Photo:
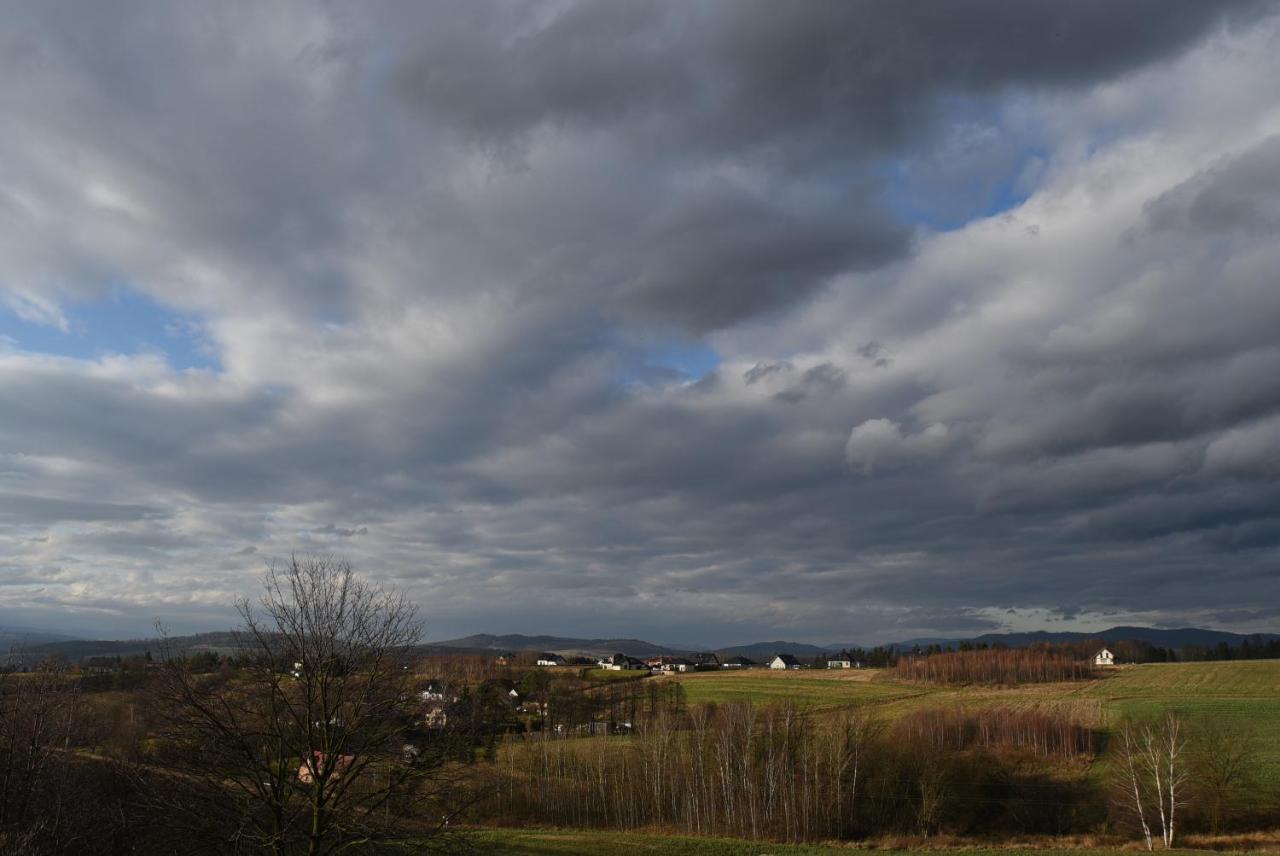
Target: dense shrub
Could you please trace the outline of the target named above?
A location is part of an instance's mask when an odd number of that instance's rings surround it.
[[[1061,653],[1031,649],[990,649],[941,653],[928,656],[903,656],[892,669],[893,676],[902,680],[947,684],[1010,684],[1065,681],[1089,679],[1095,675],[1090,663]]]

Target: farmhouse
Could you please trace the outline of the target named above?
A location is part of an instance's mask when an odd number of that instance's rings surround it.
[[[445,693],[443,685],[439,680],[430,680],[420,692],[420,698],[424,701],[443,701],[445,697]]]
[[[648,659],[645,663],[653,672],[686,672],[695,670],[695,662],[684,658],[667,656],[661,656]]]
[[[752,668],[758,665],[754,660],[741,656],[735,656],[727,658],[721,662],[721,668],[726,669],[739,669]]]
[[[688,659],[696,666],[709,667],[717,667],[721,664],[718,656],[713,652],[702,652],[698,653],[692,653],[688,655]]]
[[[827,669],[847,669],[860,667],[861,664],[854,661],[851,655],[847,651],[843,651],[838,654],[831,657],[827,662]]]
[[[536,661],[536,665],[541,667],[558,666],[563,666],[567,664],[566,660],[563,656],[553,653],[540,653]]]
[[[776,670],[786,670],[788,669],[797,670],[801,668],[799,661],[793,655],[785,654],[778,654],[769,662],[769,668]]]
[[[1094,657],[1094,666],[1114,666],[1114,653],[1104,647],[1097,652]]]

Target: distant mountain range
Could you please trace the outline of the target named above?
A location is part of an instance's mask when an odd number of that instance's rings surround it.
[[[75,637],[66,634],[54,633],[27,627],[15,626],[0,626],[0,650],[6,650],[17,647],[21,647],[45,643],[71,640]]]
[[[1040,642],[1065,643],[1098,639],[1112,644],[1121,640],[1143,641],[1162,648],[1213,647],[1223,642],[1234,648],[1246,639],[1260,639],[1265,642],[1280,639],[1280,633],[1244,634],[1197,628],[1170,629],[1123,626],[1093,633],[1043,631],[987,634],[965,638],[918,638],[886,646],[902,650],[934,644],[955,646],[963,642],[1023,648]],[[555,652],[567,656],[596,656],[617,653],[638,657],[687,654],[691,648],[662,645],[634,638],[585,638],[513,634],[476,634],[471,636],[425,644],[416,649],[421,653],[483,653],[537,651]],[[72,663],[91,656],[129,656],[160,652],[159,639],[107,640],[84,640],[26,628],[0,627],[0,647],[28,659],[51,655],[63,656]],[[762,662],[782,652],[804,658],[865,646],[850,643],[821,645],[775,640],[709,649],[721,656],[742,656]],[[168,642],[173,649],[190,652],[211,651],[228,654],[237,648],[237,635],[228,631],[173,637]]]
[[[648,657],[677,654],[676,649],[637,639],[613,639],[560,637],[547,635],[536,635],[508,634],[504,635],[476,634],[462,638],[431,643],[433,647],[464,650],[472,652],[513,652],[528,651],[553,652],[569,656],[621,653],[637,657]]]
[[[119,640],[87,640],[62,638],[55,641],[20,640],[9,646],[7,650],[10,658],[16,658],[28,663],[37,661],[46,656],[61,657],[72,663],[91,657],[127,657],[145,655],[148,651],[158,658],[162,649],[162,640],[154,638]],[[225,654],[232,653],[239,649],[238,635],[230,631],[219,631],[183,636],[174,636],[165,641],[171,649],[191,654],[209,651]]]
[[[1068,643],[1096,639],[1111,643],[1123,640],[1141,641],[1161,648],[1213,647],[1223,642],[1234,647],[1245,640],[1259,638],[1263,641],[1280,640],[1280,633],[1243,634],[1199,628],[1166,629],[1130,626],[1118,626],[1106,630],[1095,632],[1057,632],[1041,631],[985,634],[964,639],[914,639],[894,645],[899,649],[908,649],[917,645],[924,647],[930,644],[953,645],[963,642],[994,644],[1003,644],[1009,647],[1025,647],[1038,643]]]
[[[1280,634],[1244,634],[1197,628],[1170,629],[1121,626],[1098,632],[1054,632],[1044,631],[984,634],[976,637],[943,637],[912,639],[886,646],[902,650],[934,644],[955,646],[963,642],[992,645],[1001,644],[1011,647],[1026,647],[1041,642],[1062,643],[1097,640],[1113,643],[1122,640],[1134,640],[1165,648],[1212,647],[1224,642],[1233,647],[1248,639],[1261,638],[1264,642],[1280,638]],[[518,651],[547,651],[569,656],[620,653],[638,657],[685,654],[691,649],[661,645],[638,639],[596,639],[550,636],[476,634],[471,636],[432,643],[432,647],[475,652]],[[764,660],[781,653],[802,657],[811,657],[842,650],[868,646],[853,643],[820,645],[775,640],[711,649],[721,656],[743,656],[756,660]]]

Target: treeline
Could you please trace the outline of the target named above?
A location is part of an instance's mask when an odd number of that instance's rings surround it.
[[[1110,646],[1116,655],[1118,662],[1146,663],[1220,661],[1274,659],[1280,659],[1280,639],[1267,640],[1260,636],[1243,639],[1238,645],[1231,645],[1224,641],[1212,646],[1184,646],[1177,648],[1161,647],[1137,640],[1121,640]]]
[[[686,717],[658,717],[627,741],[594,740],[565,742],[534,736],[513,743],[492,769],[494,780],[488,799],[477,808],[482,821],[623,829],[664,828],[694,835],[719,835],[786,841],[845,839],[892,833],[928,835],[941,831],[975,834],[1008,831],[1051,834],[1072,831],[1105,818],[1105,808],[1080,785],[1058,781],[1047,775],[1029,774],[1020,759],[1041,751],[1073,755],[1094,752],[1095,743],[1078,724],[1058,720],[1056,714],[963,716],[962,727],[946,716],[913,718],[892,727],[854,712],[816,718],[790,706],[759,708],[745,702],[692,709]]]
[[[963,708],[945,708],[921,710],[908,715],[897,725],[897,734],[917,745],[941,749],[962,750],[975,748],[1023,750],[1036,757],[1051,758],[1065,758],[1095,755],[1101,748],[1101,732],[1093,726],[1056,713],[1032,709],[1012,709],[1005,706],[970,711]]]
[[[893,677],[902,680],[946,684],[1009,684],[1081,680],[1093,677],[1094,671],[1089,662],[1064,653],[1039,649],[992,649],[941,653],[928,656],[903,656],[892,669]]]

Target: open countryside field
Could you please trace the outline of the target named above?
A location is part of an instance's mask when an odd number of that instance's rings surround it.
[[[821,711],[845,708],[870,708],[890,719],[924,708],[963,706],[971,708],[998,706],[1066,709],[1079,721],[1106,729],[1124,716],[1149,714],[1172,709],[1184,712],[1193,723],[1213,721],[1234,729],[1254,747],[1266,780],[1280,787],[1280,660],[1131,665],[1108,670],[1095,680],[1005,687],[979,686],[948,687],[897,682],[879,670],[728,671],[674,676],[684,686],[689,703],[748,700],[761,704],[791,701]]]
[[[1171,709],[1182,712],[1194,723],[1211,723],[1231,730],[1249,743],[1253,753],[1261,762],[1262,774],[1269,785],[1280,786],[1280,660],[1209,663],[1154,664],[1120,668],[1112,677],[1092,683],[1086,691],[1088,695],[1101,699],[1112,723],[1127,715],[1145,715]]]
[[[687,702],[691,704],[710,702],[747,701],[762,704],[790,701],[802,705],[821,709],[885,704],[927,694],[932,691],[926,687],[876,680],[879,670],[814,670],[778,671],[763,669],[689,673],[662,677],[657,679],[679,681],[684,688]]]

